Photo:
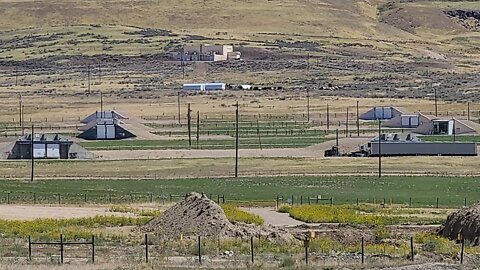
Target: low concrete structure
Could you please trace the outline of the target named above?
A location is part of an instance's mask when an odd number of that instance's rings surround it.
[[[380,154],[383,156],[477,156],[477,147],[476,143],[460,142],[425,142],[411,134],[382,134],[381,136],[373,139],[365,145],[361,146],[359,153],[363,153],[366,156],[377,156]],[[380,146],[379,143],[379,138],[380,140]]]
[[[120,121],[115,119],[98,119],[89,123],[80,129],[84,131],[77,137],[87,140],[116,140],[132,138],[137,136],[122,126]]]
[[[412,132],[419,134],[426,135],[440,135],[467,134],[476,133],[477,131],[467,123],[461,120],[452,117],[450,118],[441,118],[433,116],[427,116],[419,113],[419,124]]]
[[[33,155],[35,159],[88,159],[93,158],[93,155],[79,145],[65,138],[58,134],[37,134],[34,135],[33,144]],[[7,156],[8,159],[32,159],[32,138],[30,133],[17,140]]]
[[[128,119],[127,117],[123,115],[118,112],[113,110],[114,111],[97,111],[91,114],[85,118],[80,121],[81,123],[86,124],[98,119]]]
[[[231,45],[220,45],[198,44],[194,44],[192,45],[185,45],[182,53],[179,53],[174,56],[177,61],[220,61],[240,59],[241,57],[241,52],[234,51],[234,47]]]
[[[395,117],[399,116],[403,114],[404,113],[397,108],[389,106],[382,106],[380,107],[374,107],[359,116],[359,119],[364,120],[389,120]]]
[[[383,126],[393,128],[415,128],[419,126],[421,119],[420,121],[420,116],[415,114],[402,114],[396,116],[384,124]]]

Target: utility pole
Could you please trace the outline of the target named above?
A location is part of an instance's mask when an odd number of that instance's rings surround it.
[[[336,144],[337,152],[339,152],[339,131],[340,130],[336,129]]]
[[[181,62],[182,72],[182,78],[185,79],[185,66],[183,58],[183,54],[182,56]]]
[[[200,122],[199,111],[197,111],[197,123],[196,138],[196,148],[199,149],[199,138]]]
[[[101,73],[101,63],[98,63],[98,78],[100,84],[102,82]]]
[[[378,177],[381,178],[382,176],[382,171],[381,154],[382,156],[381,147],[381,141],[382,137],[381,130],[381,122],[382,121],[378,120],[378,135],[379,133],[378,142],[378,158],[379,156],[378,163]]]
[[[434,94],[435,110],[435,115],[437,118],[438,114],[438,110],[437,95],[437,90],[438,89],[434,88]]]
[[[328,131],[329,129],[330,120],[329,113],[329,105],[327,102],[326,113],[327,122],[326,120],[327,124],[326,122],[327,128]]]
[[[191,114],[190,103],[188,103],[187,122],[188,120],[187,124],[188,128],[188,133],[189,147],[191,148],[192,143],[191,140]]]
[[[18,86],[18,67],[15,67],[15,86]]]
[[[35,135],[34,130],[34,125],[32,125],[31,142],[31,175],[30,182],[33,182],[34,178],[34,139]]]
[[[262,148],[261,137],[259,125],[259,122],[257,118],[257,135],[258,137],[260,150],[264,150]]]
[[[357,137],[361,136],[360,135],[359,122],[359,102],[357,99],[356,106],[356,112],[357,120],[356,118],[357,133]]]
[[[307,122],[310,122],[310,98],[309,89],[307,89]]]
[[[101,118],[104,118],[103,105],[103,93],[104,92],[100,91],[100,101],[101,111],[100,109],[101,114]]]
[[[456,139],[456,129],[455,131],[456,127],[456,121],[454,117],[453,120],[453,140],[455,143]]]
[[[91,68],[89,64],[88,66],[88,93],[90,93],[91,89],[90,76],[91,78]]]
[[[307,71],[309,71],[310,67],[310,54],[307,54]]]
[[[349,125],[349,108],[347,105],[346,118],[346,124],[345,135],[348,139]]]
[[[180,114],[181,116],[180,101],[180,93],[178,90],[177,95],[177,99],[178,115],[178,123],[181,124],[181,118]]]
[[[239,135],[239,107],[238,100],[234,106],[236,107],[236,133],[235,152],[235,178],[239,177],[238,176],[238,161]]]
[[[21,119],[22,123],[21,121],[22,125],[21,126],[22,131],[22,135],[24,135],[25,125],[24,117],[25,107],[23,104],[23,100],[22,102],[21,111],[22,115],[21,116],[22,121]]]
[[[470,120],[470,103],[468,100],[467,105],[467,120]]]
[[[22,136],[24,135],[23,128],[23,114],[22,105],[23,107],[22,97],[23,96],[19,95],[19,126],[21,130],[22,134]]]

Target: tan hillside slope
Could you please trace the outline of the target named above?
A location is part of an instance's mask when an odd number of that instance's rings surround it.
[[[411,34],[377,21],[377,10],[384,1],[376,0],[265,0],[225,0],[221,1],[209,0],[146,0],[142,1],[120,0],[88,0],[84,1],[66,0],[26,0],[22,1],[10,0],[0,0],[0,30],[7,30],[32,27],[65,26],[83,24],[105,24],[128,25],[149,28],[160,28],[179,31],[184,30],[191,33],[210,33],[216,31],[225,31],[236,35],[266,32],[306,35],[322,35],[348,37],[373,38],[413,38]]]

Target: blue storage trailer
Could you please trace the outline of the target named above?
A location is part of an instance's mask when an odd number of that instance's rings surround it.
[[[204,91],[205,89],[205,84],[197,83],[193,83],[189,84],[183,84],[183,90],[198,91]]]
[[[183,84],[183,90],[196,91],[204,91],[209,90],[207,91],[216,90],[225,90],[226,88],[226,84],[224,83],[193,83],[189,84]]]
[[[205,87],[204,85],[205,90],[225,90],[226,88],[226,84],[224,83],[205,83]]]

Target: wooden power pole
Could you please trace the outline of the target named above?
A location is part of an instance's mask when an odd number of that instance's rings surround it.
[[[190,103],[188,103],[187,119],[188,133],[189,146],[191,149],[192,144],[191,137],[191,110]]]
[[[31,175],[30,182],[33,182],[34,180],[34,137],[35,139],[34,125],[32,125],[31,142]]]
[[[238,100],[234,106],[236,107],[236,133],[235,152],[235,178],[239,177],[238,176],[238,160],[239,136],[239,107]]]

